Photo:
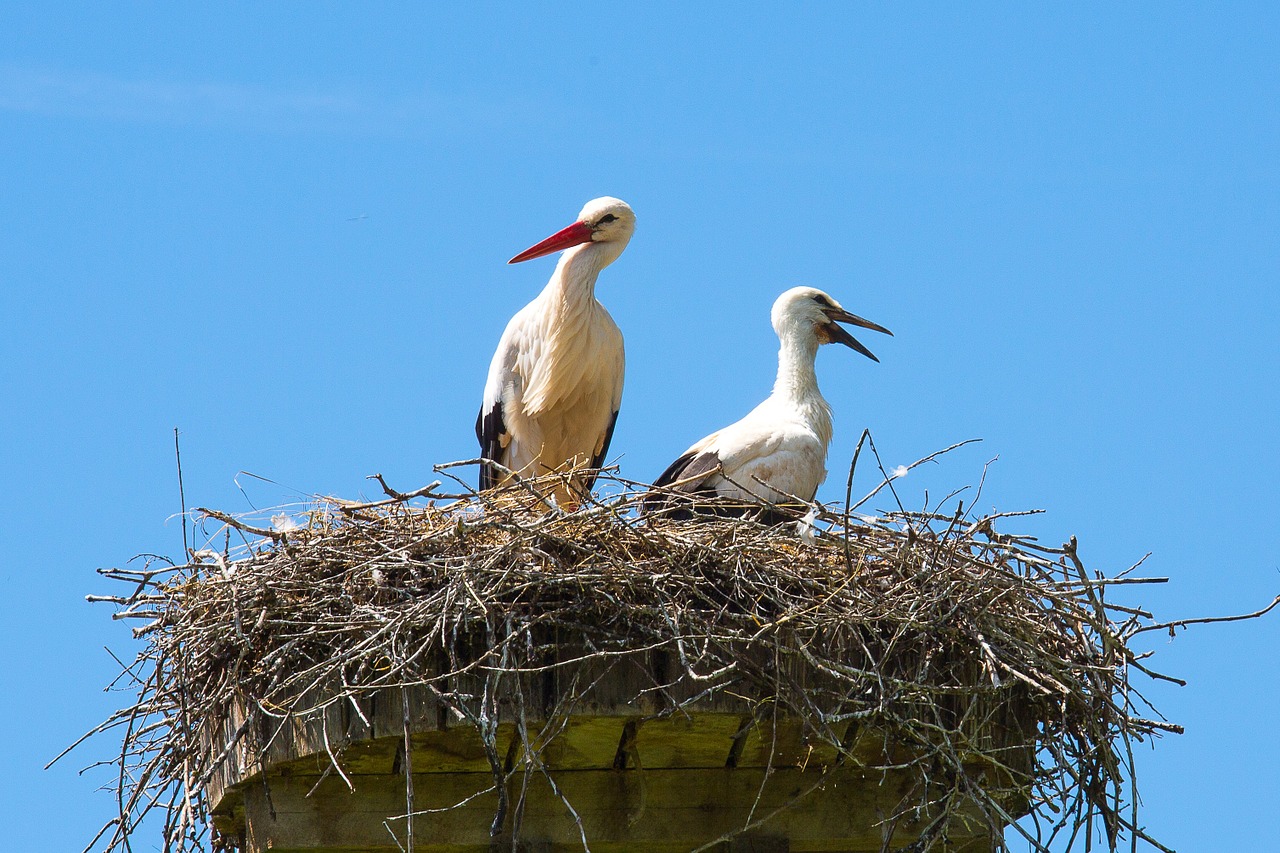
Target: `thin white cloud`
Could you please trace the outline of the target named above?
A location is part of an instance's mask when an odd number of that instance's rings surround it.
[[[182,82],[120,78],[98,73],[39,70],[0,65],[0,110],[51,115],[169,123],[271,127],[310,126],[355,118],[366,111],[353,94],[282,90],[250,85],[200,82]]]
[[[27,68],[0,64],[0,111],[56,116],[189,126],[219,127],[233,130],[339,132],[422,136],[497,129],[521,122],[539,123],[530,110],[484,99],[440,96],[424,86],[413,92],[375,94],[348,87],[332,90],[275,87],[264,85],[124,78],[101,73]]]

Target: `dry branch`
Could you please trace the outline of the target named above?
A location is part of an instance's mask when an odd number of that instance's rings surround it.
[[[498,791],[505,792],[504,763],[492,740],[499,714],[517,714],[527,767],[553,778],[537,752],[593,687],[588,681],[558,698],[540,731],[525,713],[545,698],[524,695],[529,676],[650,649],[669,652],[687,696],[668,710],[720,693],[756,697],[769,712],[798,719],[847,758],[851,732],[871,727],[908,749],[893,753],[923,776],[919,799],[885,822],[930,805],[944,818],[968,802],[995,828],[1009,823],[1008,801],[970,773],[976,758],[1002,770],[1033,816],[1026,836],[1033,849],[1089,844],[1093,825],[1112,849],[1139,831],[1131,743],[1178,727],[1138,715],[1141,698],[1129,682],[1136,671],[1149,674],[1128,644],[1140,632],[1198,621],[1155,623],[1146,611],[1106,601],[1111,585],[1164,582],[1155,578],[1107,578],[1085,571],[1072,540],[1059,549],[996,531],[994,522],[1020,515],[893,511],[865,521],[845,506],[819,511],[805,542],[791,525],[773,528],[731,518],[686,522],[636,518],[633,508],[645,487],[604,472],[600,484],[610,497],[590,499],[574,513],[542,510],[558,478],[523,480],[443,506],[410,504],[410,500],[439,499],[438,484],[401,494],[377,477],[388,499],[364,503],[321,501],[287,533],[212,510],[197,511],[255,539],[231,549],[221,527],[185,566],[103,572],[133,588],[130,595],[92,597],[119,605],[121,617],[148,619],[139,656],[125,670],[138,686],[136,702],[94,731],[127,726],[118,760],[120,814],[104,832],[107,852],[128,849],[129,839],[148,813],[164,813],[166,852],[223,849],[211,830],[204,784],[261,719],[311,715],[334,703],[352,704],[380,688],[424,687],[486,738]],[[1004,713],[1026,722],[1022,768],[1007,747],[993,752],[975,734]],[[231,733],[219,728],[233,706],[249,713]],[[485,687],[478,695],[452,688],[464,674]],[[802,686],[788,675],[799,667],[821,676]],[[919,849],[940,845],[941,822]],[[411,778],[406,778],[406,813],[414,812]],[[325,736],[333,770],[346,777]]]

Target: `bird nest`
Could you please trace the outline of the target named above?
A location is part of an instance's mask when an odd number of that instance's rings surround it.
[[[227,849],[237,843],[211,828],[208,785],[270,721],[317,713],[389,689],[414,688],[485,738],[499,790],[515,770],[492,741],[498,719],[517,721],[522,749],[532,753],[547,741],[545,729],[592,704],[593,679],[560,679],[552,696],[535,676],[567,669],[601,671],[636,653],[664,654],[668,671],[634,699],[651,716],[670,716],[719,697],[743,701],[751,713],[795,720],[837,765],[851,755],[852,732],[875,732],[885,746],[878,759],[860,753],[857,762],[914,771],[920,782],[887,825],[909,813],[929,816],[914,850],[940,849],[948,815],[978,815],[998,838],[1013,821],[1032,850],[1064,849],[1147,837],[1140,827],[1132,747],[1151,736],[1180,730],[1151,711],[1130,681],[1137,672],[1156,677],[1130,645],[1136,635],[1173,626],[1107,598],[1112,586],[1160,581],[1086,571],[1073,540],[1058,548],[1003,530],[1028,512],[975,516],[963,509],[863,513],[867,500],[817,508],[801,523],[767,527],[736,517],[679,521],[636,515],[642,487],[604,471],[593,498],[571,512],[544,508],[559,478],[517,481],[482,494],[433,486],[364,503],[325,500],[269,523],[200,509],[210,544],[179,566],[152,559],[145,568],[100,570],[130,587],[125,595],[96,597],[120,605],[116,617],[144,620],[134,631],[143,648],[122,677],[132,678],[137,699],[90,734],[119,730],[118,815],[89,846],[123,850],[146,816],[162,819],[165,851]],[[330,771],[343,774],[341,751],[329,750]],[[504,796],[493,826],[513,820]],[[873,494],[892,490],[889,476]]]

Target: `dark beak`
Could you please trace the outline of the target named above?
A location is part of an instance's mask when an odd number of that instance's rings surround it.
[[[820,327],[830,342],[841,343],[851,348],[878,363],[878,358],[838,323],[846,323],[893,336],[892,332],[880,325],[840,309],[831,308],[824,311],[830,322]]]

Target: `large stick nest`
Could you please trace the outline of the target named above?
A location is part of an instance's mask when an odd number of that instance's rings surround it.
[[[209,544],[183,564],[102,571],[132,586],[128,595],[99,597],[122,606],[116,616],[146,620],[134,633],[145,645],[127,671],[138,699],[95,730],[124,729],[118,765],[119,815],[90,846],[123,850],[145,816],[162,816],[165,851],[204,850],[230,844],[210,830],[205,784],[263,718],[312,712],[389,687],[424,688],[491,738],[493,721],[529,685],[528,672],[614,660],[638,650],[664,650],[673,662],[673,689],[646,697],[666,714],[727,692],[802,722],[813,739],[842,749],[850,720],[876,729],[924,779],[915,808],[943,817],[967,804],[997,829],[1026,812],[1018,827],[1032,850],[1140,839],[1132,744],[1175,727],[1156,718],[1129,681],[1137,670],[1152,676],[1129,646],[1136,634],[1170,625],[1106,599],[1111,585],[1159,581],[1086,572],[1072,541],[1057,549],[998,529],[1027,513],[974,517],[961,508],[861,514],[863,502],[816,509],[811,522],[767,528],[744,519],[681,521],[641,518],[633,510],[642,487],[604,472],[594,497],[572,512],[545,509],[557,478],[520,482],[486,493],[443,494],[438,485],[362,505],[327,499],[269,525],[203,509]],[[539,717],[559,720],[592,697],[585,683]],[[977,766],[1002,768],[1003,791],[994,791]],[[233,706],[250,715],[233,733],[223,724]],[[485,690],[458,690],[460,672],[480,678]],[[923,835],[919,850],[942,844],[940,831]],[[999,724],[1000,739],[975,736]]]

